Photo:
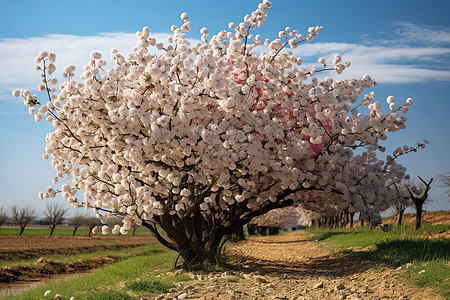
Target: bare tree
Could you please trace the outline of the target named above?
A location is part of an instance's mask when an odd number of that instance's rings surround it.
[[[439,175],[438,178],[442,183],[443,184],[439,186],[441,187],[446,187],[447,189],[447,194],[450,198],[450,174],[446,175]]]
[[[95,217],[91,217],[87,219],[88,221],[89,231],[88,235],[91,236],[92,234],[92,230],[97,226],[101,225],[101,223],[99,219]]]
[[[394,205],[394,206],[396,210],[397,214],[395,220],[396,225],[401,226],[402,224],[402,220],[405,209],[406,211],[407,206],[399,202]]]
[[[425,186],[423,187],[417,187],[416,185],[412,185],[406,186],[408,193],[409,193],[411,202],[414,204],[416,210],[416,214],[415,227],[416,230],[420,228],[422,216],[424,202],[426,201],[428,197],[428,193],[431,188],[430,186],[433,180],[433,178],[431,178],[428,182],[428,183],[423,180],[419,175],[418,177],[422,182]]]
[[[60,204],[50,203],[48,203],[47,206],[46,210],[44,211],[44,215],[46,218],[46,220],[50,222],[50,229],[51,227],[50,235],[53,235],[54,230],[56,226],[62,222],[65,218],[66,212],[67,214],[67,209],[63,208]]]
[[[136,231],[136,229],[140,227],[141,226],[135,223],[134,222],[131,226],[132,231],[132,235],[134,238]]]
[[[72,235],[75,236],[77,230],[83,223],[86,219],[86,215],[78,210],[77,211],[74,216],[70,219],[70,224],[74,226],[74,230]]]
[[[0,227],[7,221],[8,217],[6,209],[3,208],[5,207],[0,207]]]
[[[111,216],[106,219],[106,225],[111,228],[116,226],[117,225],[122,226],[123,224],[123,219],[117,216]],[[120,236],[121,234],[119,231],[118,235]]]
[[[27,225],[32,219],[34,216],[35,212],[33,208],[26,206],[28,207],[23,207],[19,209],[15,204],[11,209],[13,221],[18,225],[19,225],[20,229],[21,229],[19,235],[22,235],[24,230]]]
[[[402,220],[404,212],[408,207],[412,204],[409,198],[410,198],[408,192],[406,192],[404,187],[413,186],[416,184],[414,183],[409,182],[404,185],[401,185],[400,188],[394,180],[391,184],[398,194],[398,197],[399,195],[401,201],[397,201],[393,206],[396,210],[396,214],[397,214],[395,219],[396,223],[396,225],[400,226],[402,224]]]

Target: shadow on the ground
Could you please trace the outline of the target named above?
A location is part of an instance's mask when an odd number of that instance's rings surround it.
[[[450,260],[450,239],[424,239],[410,240],[406,239],[404,240],[388,240],[377,245],[376,249],[363,253],[354,253],[364,259],[385,264],[392,267],[398,267],[404,264],[415,261],[427,262],[437,259]]]
[[[235,256],[229,261],[228,268],[234,271],[246,273],[256,272],[262,275],[267,275],[280,276],[282,273],[285,278],[316,277],[324,276],[331,277],[339,277],[352,275],[356,273],[364,272],[374,265],[369,262],[351,255],[341,255],[334,257],[325,257],[310,259],[307,263],[293,262],[282,262],[262,260],[256,260],[251,258]]]
[[[317,258],[311,258],[303,262],[290,262],[271,260],[261,260],[251,257],[237,256],[231,256],[227,267],[233,270],[246,273],[257,272],[264,275],[272,275],[279,276],[282,274],[287,277],[317,277],[321,276],[336,277],[347,276],[364,272],[377,264],[383,265],[389,267],[396,268],[409,262],[416,261],[421,261],[425,262],[437,259],[450,259],[450,240],[446,239],[435,240],[427,239],[420,239],[416,240],[398,240],[386,241],[364,251],[356,251],[350,250],[339,253],[332,256],[324,256]],[[258,240],[251,243],[272,244],[278,244],[299,243],[304,242],[307,240],[276,241],[270,241]]]
[[[252,243],[259,244],[289,244],[300,243],[304,242],[311,241],[311,239],[296,239],[294,240],[283,241],[269,240],[253,240]]]
[[[350,232],[346,231],[331,231],[327,232],[321,233],[316,238],[316,240],[320,241],[325,240],[333,236],[338,235],[343,235],[350,234]]]

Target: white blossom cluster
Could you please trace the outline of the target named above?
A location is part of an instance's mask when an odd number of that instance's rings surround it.
[[[59,300],[63,299],[63,296],[59,294],[55,294],[54,298],[55,300]],[[44,298],[51,296],[51,290],[47,290],[44,294]],[[69,300],[73,300],[75,299],[72,295]]]
[[[206,28],[201,29],[203,42],[189,43],[185,34],[192,28],[188,15],[183,13],[181,27],[172,26],[173,35],[166,44],[158,43],[147,27],[137,34],[137,43],[132,53],[123,55],[114,49],[110,54],[115,64],[106,69],[102,54],[94,51],[83,69],[80,82],[74,79],[75,67],[69,64],[64,71],[65,82],[56,87],[57,80],[49,77],[55,72],[55,54],[42,51],[36,60],[44,82],[37,88],[48,93],[48,103],[41,103],[27,90],[13,90],[13,96],[21,96],[38,123],[43,118],[52,123],[56,130],[47,134],[44,158],[49,158],[58,178],[68,178],[73,183],[64,185],[56,192],[51,186],[40,198],[54,197],[58,191],[76,207],[93,208],[100,218],[113,214],[123,216],[123,225],[111,230],[125,234],[131,227],[132,222],[152,222],[168,213],[174,221],[183,219],[197,209],[214,224],[231,222],[237,213],[241,219],[270,207],[284,207],[290,201],[297,201],[306,209],[319,211],[328,204],[350,211],[362,211],[376,222],[381,222],[378,213],[394,200],[395,193],[385,186],[388,181],[403,179],[405,168],[395,162],[395,154],[386,161],[378,160],[377,152],[384,149],[378,142],[387,138],[386,133],[404,129],[407,109],[413,102],[409,99],[397,109],[392,96],[387,99],[392,112],[384,114],[373,93],[364,95],[364,90],[377,84],[368,74],[357,79],[337,80],[327,77],[320,81],[314,74],[328,69],[340,73],[351,63],[342,63],[339,55],[335,56],[332,68],[328,68],[324,58],[319,59],[324,69],[302,68],[302,60],[285,49],[311,40],[322,31],[322,27],[310,27],[306,37],[288,27],[274,41],[250,34],[253,28],[262,26],[271,3],[265,0],[239,24],[230,23],[228,28],[210,37]],[[269,49],[256,55],[253,50],[263,44]],[[370,109],[369,115],[359,111],[360,105]],[[149,48],[161,49],[161,54],[150,54]],[[77,191],[83,191],[84,202],[76,197]],[[355,155],[353,149],[364,148],[363,154]],[[109,228],[103,228],[102,233],[109,233]]]

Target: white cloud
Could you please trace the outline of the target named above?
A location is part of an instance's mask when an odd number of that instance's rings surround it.
[[[313,43],[303,45],[293,50],[294,54],[307,58],[316,59],[322,56],[326,58],[327,63],[331,65],[334,54],[340,54],[344,61],[349,61],[352,63],[351,67],[345,70],[340,78],[360,77],[367,73],[381,83],[411,83],[428,81],[432,80],[445,81],[450,81],[450,69],[444,69],[440,64],[442,57],[450,55],[450,49],[439,47],[418,47],[418,48],[403,46],[369,46],[360,44],[338,43]],[[321,65],[314,61],[315,66]]]
[[[429,26],[420,26],[407,22],[398,22],[394,25],[399,27],[394,31],[402,40],[406,42],[406,41],[423,44],[450,44],[450,28],[436,28]]]
[[[109,59],[110,51],[115,48],[121,53],[126,54],[131,52],[136,43],[136,35],[133,33],[103,33],[95,36],[82,36],[55,34],[23,39],[16,38],[0,39],[0,95],[3,96],[6,94],[11,95],[11,90],[17,88],[35,89],[39,81],[39,72],[35,70],[35,64],[34,59],[41,50],[45,50],[56,53],[57,61],[56,59],[57,73],[60,74],[66,65],[71,64],[76,65],[78,70],[77,74],[80,74],[83,66],[88,62],[91,51],[98,51],[103,54],[103,57]],[[162,33],[152,35],[160,41],[165,41],[168,35]]]
[[[322,56],[326,57],[329,64],[331,65],[333,55],[337,53],[341,54],[344,60],[352,61],[352,67],[344,71],[343,78],[358,77],[367,73],[373,76],[378,82],[395,83],[412,83],[433,80],[450,81],[450,70],[447,66],[439,64],[443,56],[450,56],[450,48],[434,46],[414,47],[406,44],[400,45],[395,43],[378,45],[347,43],[317,43],[313,42],[304,44],[292,51],[297,55],[303,57],[306,63],[312,63],[319,65],[316,60]],[[60,74],[66,65],[73,64],[77,66],[79,75],[84,64],[88,61],[90,52],[95,50],[101,52],[104,57],[109,57],[110,50],[115,48],[124,54],[131,52],[136,42],[136,37],[134,33],[104,33],[94,36],[81,36],[56,34],[22,39],[12,38],[0,40],[0,100],[12,99],[11,90],[17,88],[35,89],[39,81],[39,73],[34,70],[34,58],[41,49],[57,53],[57,73]],[[403,28],[409,28],[411,31],[403,30],[398,33],[407,36],[415,27],[411,24],[404,24]],[[151,34],[160,41],[165,42],[168,34],[162,33]],[[440,40],[447,41],[446,36],[442,35]],[[427,36],[431,36],[430,32]]]

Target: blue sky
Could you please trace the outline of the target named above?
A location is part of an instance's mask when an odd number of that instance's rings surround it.
[[[52,200],[39,200],[37,194],[50,186],[54,173],[49,161],[42,159],[46,133],[52,130],[47,122],[36,123],[22,102],[10,96],[13,88],[36,90],[40,75],[34,69],[34,58],[41,49],[57,53],[57,73],[61,75],[64,65],[75,64],[79,71],[88,60],[90,52],[96,50],[107,56],[112,48],[116,48],[122,53],[129,53],[134,46],[136,31],[147,25],[152,35],[165,40],[172,24],[181,25],[180,14],[187,11],[193,26],[189,38],[200,39],[200,28],[207,27],[211,35],[226,28],[230,21],[237,23],[256,8],[260,1],[139,1],[0,1],[0,169],[0,206],[31,205],[41,212],[47,201],[66,203],[62,196]],[[351,60],[352,66],[340,77],[349,78],[369,74],[380,83],[374,90],[377,100],[384,105],[387,96],[392,95],[400,102],[411,96],[415,102],[408,114],[407,130],[390,135],[386,145],[390,151],[401,145],[413,145],[425,138],[431,141],[427,149],[400,159],[412,177],[420,176],[425,179],[450,173],[449,109],[450,67],[450,20],[447,15],[450,10],[450,1],[422,0],[402,1],[381,0],[368,2],[354,1],[301,1],[278,1],[274,0],[268,19],[259,33],[265,38],[276,38],[278,32],[288,26],[306,33],[309,26],[324,26],[323,32],[312,42],[295,49],[295,53],[303,58],[306,65],[316,64],[319,57],[331,58],[336,53],[341,54],[344,60]],[[431,190],[432,202],[425,206],[427,210],[450,209],[449,199],[437,179]]]

